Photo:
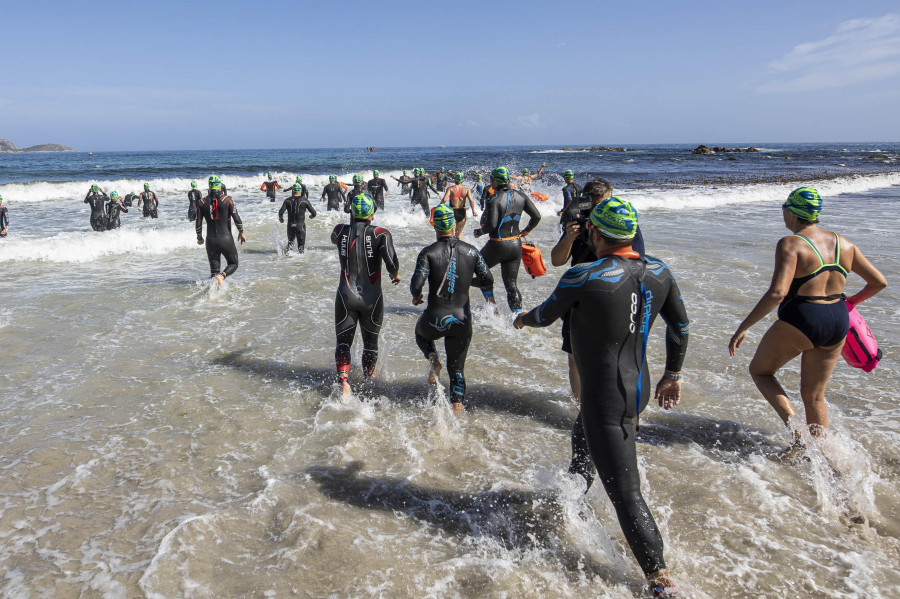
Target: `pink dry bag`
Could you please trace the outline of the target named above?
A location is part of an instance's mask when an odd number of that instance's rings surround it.
[[[856,309],[848,303],[850,325],[848,335],[842,350],[842,356],[849,365],[870,372],[875,368],[882,357],[882,353],[878,348],[878,344],[867,323]]]

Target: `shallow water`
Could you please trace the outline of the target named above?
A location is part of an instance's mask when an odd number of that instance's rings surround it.
[[[354,343],[353,401],[337,402],[334,386],[333,300],[339,265],[328,235],[343,216],[333,212],[308,221],[307,254],[283,256],[275,250],[285,237],[275,209],[248,189],[234,192],[248,235],[238,272],[220,291],[208,288],[206,256],[180,212],[162,207],[183,202],[183,192],[163,197],[159,221],[124,214],[121,231],[92,234],[81,202],[27,201],[14,206],[21,233],[0,242],[0,256],[9,275],[0,279],[0,337],[3,346],[0,439],[0,594],[6,597],[634,597],[643,582],[600,485],[582,497],[583,482],[566,474],[573,408],[557,326],[515,332],[505,307],[495,316],[473,292],[475,331],[467,365],[468,405],[463,415],[452,414],[443,395],[424,384],[427,365],[412,339],[419,308],[411,306],[408,282],[415,256],[433,235],[395,196],[375,221],[393,231],[404,281],[387,289],[378,381],[366,387],[359,371],[360,341]],[[649,252],[666,261],[679,281],[692,321],[683,404],[673,413],[651,406],[642,418],[639,452],[645,494],[665,539],[667,561],[686,597],[892,597],[900,588],[895,566],[900,558],[900,412],[893,393],[900,318],[893,286],[860,307],[880,341],[886,359],[870,375],[840,363],[827,393],[832,434],[803,460],[786,464],[773,459],[789,436],[747,375],[747,365],[769,319],[754,328],[736,358],[728,358],[727,340],[769,283],[775,241],[786,233],[779,222],[783,183],[766,183],[728,189],[702,186],[634,191]],[[900,271],[895,232],[899,187],[890,173],[821,183],[828,204],[822,226],[847,234],[894,284]],[[557,187],[538,184],[552,199],[540,207],[546,219],[532,235],[547,256],[556,238]],[[535,280],[519,275],[527,308],[547,297],[563,269]],[[664,352],[661,323],[651,336],[651,374],[660,376]],[[796,396],[798,363],[786,367],[782,381]],[[863,284],[851,276],[848,290]]]

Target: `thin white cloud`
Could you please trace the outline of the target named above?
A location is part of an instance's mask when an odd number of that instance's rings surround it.
[[[851,86],[890,78],[900,74],[900,14],[892,13],[878,18],[856,19],[841,23],[833,34],[822,40],[804,43],[796,46],[784,56],[769,63],[771,79],[756,88],[757,93],[780,93],[829,89]]]
[[[534,113],[529,115],[519,116],[517,118],[519,125],[523,127],[535,129],[539,129],[546,128],[540,117],[539,113]]]

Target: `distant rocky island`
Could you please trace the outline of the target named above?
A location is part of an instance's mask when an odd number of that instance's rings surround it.
[[[702,144],[690,152],[693,154],[708,154],[743,152],[758,152],[759,150],[753,147],[741,148],[735,148],[717,147],[710,148]]]
[[[0,139],[0,153],[17,153],[40,152],[74,152],[75,150],[67,146],[59,144],[40,144],[20,149],[13,143],[5,139]]]

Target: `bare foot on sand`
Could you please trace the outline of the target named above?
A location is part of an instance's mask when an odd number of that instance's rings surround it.
[[[462,412],[463,410],[463,404],[460,402],[453,402],[452,404],[452,408],[454,412]]]
[[[352,395],[351,388],[348,381],[345,380],[340,382],[340,399],[342,403],[348,403]]]
[[[221,287],[222,283],[224,282],[225,278],[223,275],[220,274],[215,276],[216,281],[218,287]]]
[[[432,353],[429,357],[431,364],[431,369],[429,373],[428,379],[428,383],[432,385],[437,384],[438,379],[442,370],[442,366],[437,355]]]

